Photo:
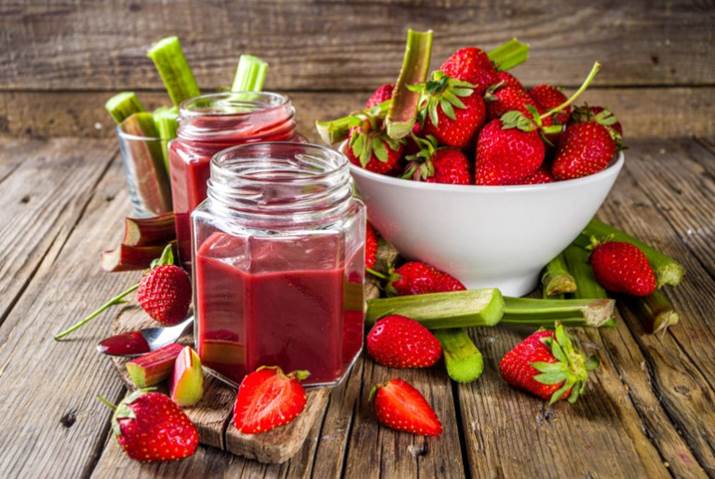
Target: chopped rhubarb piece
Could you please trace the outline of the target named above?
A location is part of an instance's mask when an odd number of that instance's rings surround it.
[[[134,359],[126,363],[127,371],[133,384],[138,388],[143,388],[155,385],[166,379],[171,375],[176,359],[184,347],[183,345],[176,343],[172,343],[147,354]]]
[[[146,111],[134,92],[126,92],[122,92],[110,98],[105,104],[105,108],[117,124],[121,123],[127,118],[135,113]]]
[[[244,54],[240,57],[232,87],[232,91],[253,91],[258,92],[262,90],[267,74],[268,64],[261,59],[252,55]]]
[[[166,213],[158,216],[147,218],[135,218],[129,217],[125,218],[124,237],[122,241],[122,245],[127,246],[163,246],[175,239],[175,218],[173,213]]]
[[[159,137],[161,140],[161,146],[166,173],[170,174],[168,147],[168,143],[175,138],[178,126],[178,109],[175,107],[160,107],[153,112],[153,116],[155,124]]]
[[[178,37],[172,36],[163,39],[153,45],[148,52],[148,57],[152,59],[158,71],[168,93],[174,105],[177,106],[183,101],[200,95],[200,91],[193,73],[187,61]]]
[[[200,358],[196,352],[190,347],[186,346],[176,358],[171,383],[171,398],[182,407],[194,405],[200,401],[203,395],[204,390],[203,385],[203,375]]]
[[[150,246],[128,246],[123,244],[114,250],[104,252],[102,256],[101,265],[102,269],[109,272],[115,272],[147,269],[153,260],[161,255],[164,249],[164,245]]]

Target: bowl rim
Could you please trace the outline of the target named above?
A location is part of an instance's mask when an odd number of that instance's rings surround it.
[[[611,163],[608,167],[594,174],[578,178],[539,184],[519,185],[460,185],[429,183],[418,181],[413,181],[372,172],[351,163],[350,168],[351,173],[392,186],[416,189],[427,191],[437,191],[442,192],[446,191],[484,193],[500,193],[567,189],[602,181],[619,173],[624,163],[624,153],[620,151],[616,160]],[[344,144],[340,144],[339,151],[343,152]]]

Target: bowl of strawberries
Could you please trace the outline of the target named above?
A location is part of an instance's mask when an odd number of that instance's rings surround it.
[[[407,257],[424,261],[455,276],[469,288],[498,287],[507,295],[524,295],[535,287],[540,270],[578,235],[603,203],[623,166],[622,127],[610,111],[600,106],[574,106],[577,99],[593,80],[600,68],[597,62],[579,89],[569,98],[552,84],[540,84],[528,88],[507,70],[526,60],[528,46],[514,39],[488,52],[476,47],[460,48],[444,61],[435,72],[419,74],[406,56],[398,82],[377,87],[362,110],[337,120],[316,124],[325,141],[344,140],[340,147],[351,162],[351,172],[372,224]],[[416,47],[408,48],[414,60]]]

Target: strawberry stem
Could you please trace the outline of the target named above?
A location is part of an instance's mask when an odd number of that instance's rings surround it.
[[[570,105],[587,89],[594,79],[599,71],[601,66],[600,62],[595,62],[591,70],[586,78],[577,91],[572,95],[564,102],[552,109],[541,115],[540,115],[539,119],[543,120],[556,113],[562,110]]]
[[[107,399],[100,395],[97,395],[96,398],[98,401],[110,409],[110,410],[115,411],[117,407],[116,405],[111,402]]]
[[[59,341],[70,334],[83,326],[92,320],[111,307],[115,305],[123,303],[125,297],[134,291],[139,287],[139,282],[116,296],[112,298],[97,309],[67,329],[55,335],[54,340]]]
[[[377,278],[384,280],[388,280],[388,276],[377,271],[371,268],[366,268],[366,272],[376,277]]]

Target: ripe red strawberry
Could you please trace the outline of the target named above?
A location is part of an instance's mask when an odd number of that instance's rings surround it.
[[[439,70],[449,77],[475,84],[479,84],[483,71],[496,73],[495,67],[484,51],[476,47],[466,47],[458,50],[449,57],[441,66]]]
[[[370,108],[392,98],[394,88],[394,84],[388,83],[380,86],[374,91],[368,99],[365,104],[365,108]]]
[[[552,168],[553,175],[560,180],[576,178],[589,175],[605,169],[610,163],[617,151],[617,146],[606,127],[592,120],[592,122],[570,124],[561,137]]]
[[[467,185],[472,184],[469,161],[464,153],[459,149],[447,147],[443,148],[437,148],[437,140],[429,134],[426,138],[415,137],[414,141],[421,147],[416,154],[406,157],[409,161],[402,178],[411,179],[418,181],[423,180],[430,183],[455,184]]]
[[[308,371],[296,371],[286,375],[280,368],[272,366],[262,366],[255,371],[245,376],[239,387],[234,409],[233,422],[235,427],[241,432],[247,434],[254,434],[268,431],[291,422],[302,412],[306,404],[307,396],[300,382],[309,376]]]
[[[169,264],[153,268],[142,277],[137,292],[137,301],[145,312],[155,320],[164,325],[174,325],[184,320],[192,299],[191,281],[186,271],[175,265]]]
[[[542,167],[535,173],[529,176],[523,180],[522,184],[540,184],[554,182],[555,180],[551,174],[551,173]]]
[[[502,358],[499,364],[499,370],[503,379],[512,386],[528,391],[552,404],[561,399],[568,399],[571,404],[584,392],[590,371],[596,368],[598,364],[596,358],[586,358],[583,353],[575,348],[562,325],[557,324],[555,331],[547,330],[539,330],[519,343]]]
[[[164,394],[139,390],[130,394],[116,407],[112,420],[112,429],[117,440],[130,458],[140,461],[169,461],[182,459],[193,455],[198,446],[199,440],[197,429],[177,404]],[[114,407],[103,399],[104,403]]]
[[[371,392],[374,403],[374,408],[378,421],[385,426],[399,431],[403,431],[418,435],[431,436],[439,436],[442,432],[442,426],[435,412],[419,391],[405,381],[396,377],[385,384],[375,386]]]
[[[367,222],[366,227],[366,232],[365,253],[366,255],[365,266],[368,270],[374,268],[377,261],[378,239],[375,231],[371,224]]]
[[[419,112],[424,121],[423,133],[435,137],[440,144],[459,148],[466,147],[485,120],[485,108],[483,99],[470,83],[449,77],[437,70],[426,84],[416,85],[409,88],[423,93],[419,106]]]
[[[390,293],[396,295],[411,295],[453,291],[466,290],[465,286],[457,279],[446,273],[438,270],[432,266],[420,261],[412,261],[404,264],[395,270],[391,275],[389,283],[387,288]]]
[[[525,89],[519,80],[507,71],[498,71],[496,75],[494,84],[500,83],[500,86],[507,86],[517,88],[524,90]]]
[[[404,147],[401,142],[389,138],[385,132],[377,126],[375,119],[364,122],[361,127],[353,128],[350,133],[346,150],[346,155],[351,162],[368,170],[377,173],[389,175],[395,173],[399,169]]]
[[[539,111],[543,113],[564,103],[568,99],[557,87],[547,84],[541,84],[533,87],[528,90],[530,97],[534,100]],[[568,106],[553,116],[554,120],[560,124],[565,124],[568,122],[572,107]]]
[[[478,139],[476,151],[476,165],[475,182],[479,185],[505,185],[522,183],[524,179],[536,173],[543,163],[545,156],[545,146],[534,125],[530,122],[519,125],[511,119],[517,115],[505,115],[504,121],[497,119],[491,121],[481,131]]]
[[[430,367],[438,361],[442,352],[439,340],[425,327],[416,321],[400,315],[389,315],[377,321],[370,331],[367,337],[367,352],[377,363],[387,367],[400,368],[413,368]]]
[[[648,296],[656,290],[656,276],[644,253],[637,247],[631,244],[623,242],[606,242],[595,246],[591,255],[591,263],[596,280],[608,291],[636,296]]]
[[[592,106],[584,105],[573,110],[570,121],[574,123],[580,122],[595,121],[607,127],[612,129],[612,135],[617,142],[619,138],[615,138],[616,136],[622,138],[623,134],[622,126],[613,113],[601,106]]]
[[[488,92],[485,96],[488,115],[488,119],[497,119],[507,112],[512,111],[517,111],[531,118],[531,113],[528,108],[529,105],[538,110],[536,103],[523,88],[511,86],[502,86],[491,92]]]

